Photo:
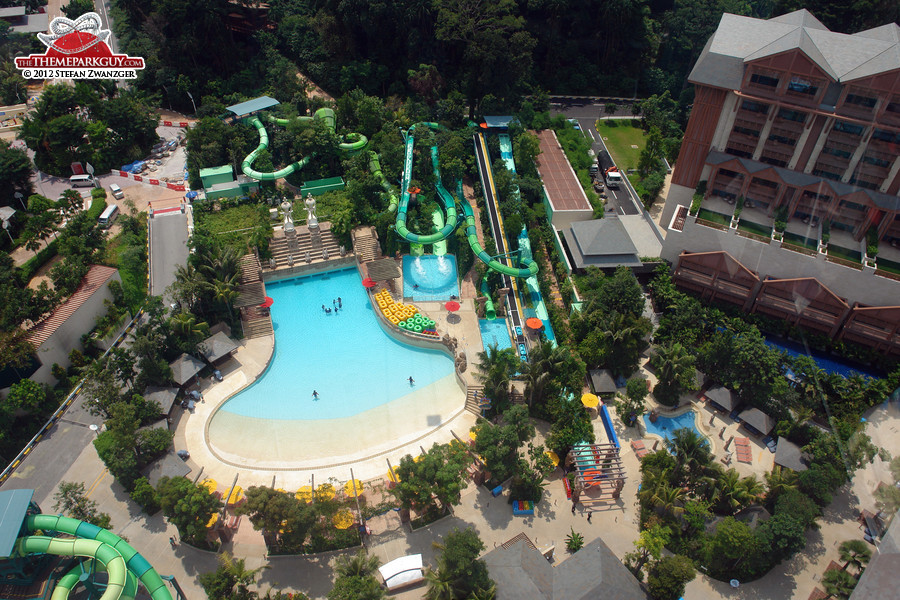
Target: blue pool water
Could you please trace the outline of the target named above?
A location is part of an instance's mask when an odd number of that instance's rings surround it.
[[[766,338],[765,342],[768,346],[787,353],[792,357],[806,355],[813,359],[816,364],[823,370],[830,373],[837,373],[846,377],[851,376],[854,372],[870,377],[876,378],[880,376],[861,368],[853,367],[816,352],[807,353],[805,348],[801,345],[787,340],[780,340],[776,341],[770,338]]]
[[[651,422],[648,415],[642,415],[647,432],[658,435],[668,440],[671,433],[675,430],[685,428],[692,429],[703,438],[707,437],[697,429],[695,421],[696,415],[695,411],[687,411],[681,415],[674,417],[659,416],[655,423]]]
[[[512,342],[510,338],[506,319],[498,319],[493,320],[479,319],[479,327],[484,348],[486,349],[490,346],[496,344],[499,350],[507,348],[512,348]]]
[[[420,257],[415,257],[407,255],[402,258],[403,272],[403,291],[404,297],[411,298],[415,301],[439,301],[450,300],[452,296],[459,297],[459,289],[457,279],[456,257],[452,255],[424,255]]]
[[[276,339],[274,354],[268,368],[256,382],[227,401],[220,410],[244,416],[273,419],[327,419],[347,417],[389,402],[453,373],[453,360],[443,352],[416,348],[399,343],[385,333],[377,321],[356,268],[266,284],[267,294],[275,300],[271,310]],[[329,308],[339,296],[344,309],[327,314],[322,310],[323,303]],[[318,401],[312,398],[313,389],[319,393]],[[411,386],[408,379],[412,375],[416,386]]]

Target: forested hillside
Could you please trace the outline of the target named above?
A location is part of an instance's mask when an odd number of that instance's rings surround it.
[[[898,19],[899,4],[891,0],[616,0],[269,0],[268,11],[258,9],[256,0],[113,0],[115,28],[128,52],[146,57],[148,64],[141,87],[157,95],[162,103],[186,110],[192,107],[187,92],[196,98],[214,94],[227,101],[234,92],[264,91],[287,102],[302,88],[296,74],[302,72],[336,97],[357,87],[376,97],[414,92],[432,101],[454,90],[464,94],[471,107],[484,102],[501,109],[515,98],[538,88],[554,93],[644,97],[668,91],[677,100],[685,90],[687,73],[724,12],[765,18],[806,6],[833,30],[849,33]]]

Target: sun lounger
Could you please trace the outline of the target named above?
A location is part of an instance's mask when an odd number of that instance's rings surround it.
[[[640,460],[649,453],[649,451],[642,440],[634,440],[630,443],[636,455]]]

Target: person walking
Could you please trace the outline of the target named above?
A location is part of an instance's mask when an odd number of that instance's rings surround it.
[[[571,511],[572,515],[574,515],[576,510],[576,502],[573,502]]]
[[[592,512],[590,510],[587,515],[587,522],[590,523],[591,523],[592,516]]]
[[[177,543],[174,537],[170,537],[169,540],[171,547],[174,551],[175,547],[176,549]]]

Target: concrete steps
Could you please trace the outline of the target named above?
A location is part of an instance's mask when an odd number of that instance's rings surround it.
[[[330,258],[340,256],[340,245],[329,230],[321,230],[315,238],[307,231],[296,232],[291,238],[285,237],[277,237],[271,240],[269,248],[277,266],[289,265],[288,257],[293,257],[294,263],[300,263],[305,261],[306,253],[309,252],[312,259],[321,259],[323,249],[327,251]]]
[[[273,334],[274,330],[272,324],[268,311],[255,307],[245,307],[241,311],[243,330],[245,337],[249,339],[260,337]]]
[[[482,412],[481,403],[480,399],[483,397],[484,390],[483,386],[468,386],[467,391],[465,405],[465,409],[478,416],[481,416]]]

